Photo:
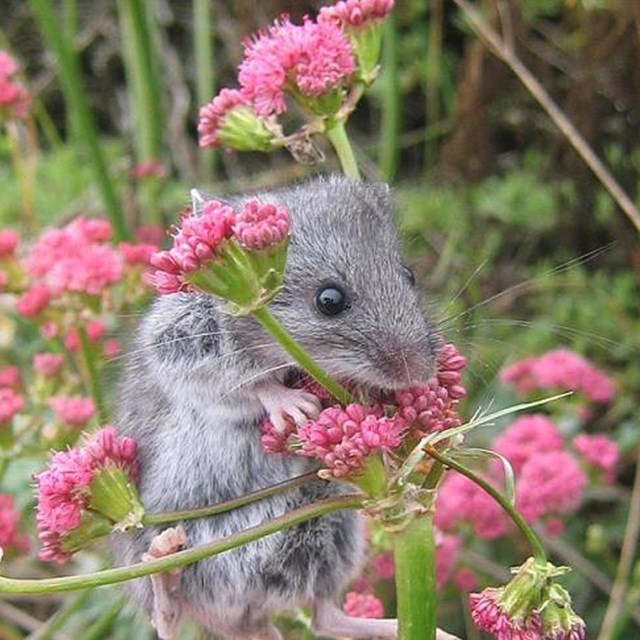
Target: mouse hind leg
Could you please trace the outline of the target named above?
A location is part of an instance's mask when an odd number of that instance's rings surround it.
[[[175,636],[182,618],[182,600],[180,588],[182,569],[176,569],[164,572],[152,574],[150,578],[153,592],[153,608],[151,616],[151,621],[160,640],[172,640]],[[145,563],[174,553],[182,548],[186,542],[186,536],[184,530],[180,527],[165,529],[152,540],[148,550],[141,558]]]

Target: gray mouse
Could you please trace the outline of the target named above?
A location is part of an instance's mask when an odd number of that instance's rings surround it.
[[[119,432],[136,438],[140,465],[139,491],[148,512],[179,510],[215,504],[269,486],[318,467],[301,457],[265,453],[261,446],[259,423],[268,415],[276,426],[288,417],[302,423],[320,410],[316,397],[302,390],[285,387],[286,376],[296,369],[291,359],[254,319],[222,313],[222,301],[206,294],[181,293],[158,297],[142,321],[133,344],[122,383],[117,420]],[[320,177],[285,189],[252,194],[261,201],[286,205],[293,221],[283,288],[270,305],[272,312],[309,353],[333,376],[374,388],[395,389],[423,383],[433,374],[439,341],[433,326],[425,318],[412,274],[403,264],[394,227],[388,186],[382,184],[357,182],[340,176]],[[282,637],[270,620],[271,613],[301,606],[311,607],[313,631],[320,636],[360,638],[397,637],[397,621],[350,618],[337,605],[343,590],[361,568],[364,541],[361,517],[351,510],[323,516],[173,572],[131,582],[132,597],[148,611],[161,639],[174,638],[181,619],[186,616],[225,639],[277,640]],[[184,545],[197,546],[261,523],[313,501],[350,491],[344,484],[320,480],[216,517],[187,521],[164,531],[148,527],[134,534],[113,533],[114,558],[123,565],[171,553]],[[452,637],[438,631],[438,639]]]

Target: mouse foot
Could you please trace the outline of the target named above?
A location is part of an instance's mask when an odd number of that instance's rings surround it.
[[[323,602],[315,604],[312,625],[313,632],[320,636],[357,638],[398,638],[398,624],[396,619],[355,618],[347,615],[332,602]],[[437,628],[436,633],[436,640],[460,640],[460,639]]]
[[[171,640],[175,637],[182,615],[180,588],[182,569],[178,568],[163,572],[150,575],[153,593],[153,610],[151,620],[160,640]],[[172,554],[180,550],[186,543],[186,535],[183,527],[167,528],[153,538],[147,552],[143,554],[141,558],[143,562],[149,562]]]
[[[278,432],[283,433],[287,432],[288,422],[293,421],[296,425],[301,425],[317,417],[321,408],[320,401],[315,395],[300,389],[290,389],[276,382],[261,383],[256,389],[256,395],[268,414],[270,421]]]

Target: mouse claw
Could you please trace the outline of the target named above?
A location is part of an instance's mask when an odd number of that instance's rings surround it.
[[[268,414],[270,420],[278,433],[286,433],[292,420],[298,427],[317,417],[321,409],[320,399],[310,393],[300,389],[290,389],[276,384],[263,387],[257,390],[258,398]]]

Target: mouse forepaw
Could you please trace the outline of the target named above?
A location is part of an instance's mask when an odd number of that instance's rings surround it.
[[[274,384],[262,385],[256,390],[259,400],[267,412],[270,420],[278,432],[283,433],[287,430],[287,423],[293,421],[296,425],[301,425],[318,416],[321,406],[319,398],[309,392],[299,389],[291,389],[275,383]]]

